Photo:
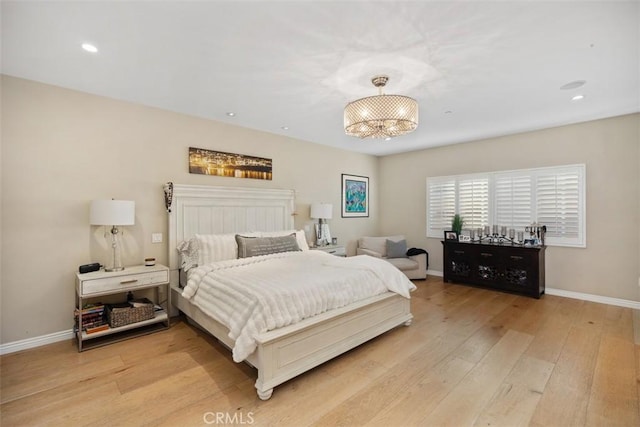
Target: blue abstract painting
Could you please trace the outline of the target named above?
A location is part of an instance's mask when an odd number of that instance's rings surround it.
[[[352,175],[342,174],[342,217],[369,217],[369,201],[368,192],[369,181],[368,177]]]

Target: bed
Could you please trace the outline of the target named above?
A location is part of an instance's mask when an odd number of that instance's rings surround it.
[[[166,205],[169,219],[168,241],[171,288],[169,296],[172,316],[182,312],[189,321],[211,334],[226,346],[233,350],[236,343],[230,336],[230,329],[193,302],[193,298],[184,297],[180,282],[182,258],[176,248],[197,235],[217,235],[252,232],[275,233],[294,229],[295,202],[293,190],[235,188],[168,184],[164,185]],[[257,369],[258,376],[255,385],[259,399],[266,400],[271,397],[274,387],[347,351],[399,325],[410,325],[412,318],[409,299],[394,292],[385,291],[282,327],[260,333],[254,337],[255,350],[242,359]],[[322,258],[322,263],[348,262],[318,251],[314,254],[291,256],[298,257]],[[272,256],[279,259],[289,255],[284,254]]]

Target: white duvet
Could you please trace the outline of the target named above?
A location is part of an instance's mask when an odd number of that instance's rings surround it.
[[[233,350],[233,360],[240,363],[256,349],[256,337],[262,333],[298,322],[303,319],[388,291],[395,292],[407,298],[415,287],[399,270],[384,260],[367,256],[343,258],[334,256],[321,251],[301,251],[276,254],[217,262],[190,270],[187,284],[182,295],[196,306],[229,329],[229,337],[236,341]]]

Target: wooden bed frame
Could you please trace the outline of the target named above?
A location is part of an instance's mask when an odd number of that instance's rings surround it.
[[[235,343],[228,336],[229,331],[226,327],[208,316],[181,296],[179,285],[179,255],[176,250],[177,244],[198,234],[212,234],[253,231],[277,231],[294,229],[294,190],[256,189],[167,184],[165,186],[165,197],[169,218],[169,260],[171,283],[170,299],[173,316],[180,311],[198,326],[210,333],[231,349]],[[258,377],[255,386],[260,400],[270,399],[274,387],[359,345],[401,324],[409,325],[412,319],[409,300],[394,293],[388,292],[341,308],[330,311],[290,326],[267,332],[258,336],[258,349],[245,360],[257,369]]]

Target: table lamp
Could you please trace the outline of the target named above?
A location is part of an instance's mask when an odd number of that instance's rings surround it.
[[[121,263],[120,250],[120,246],[118,243],[120,232],[118,226],[135,224],[135,202],[123,200],[93,200],[90,206],[90,225],[98,225],[111,226],[111,244],[113,255],[113,259],[112,266],[104,270],[109,272],[125,270]]]

